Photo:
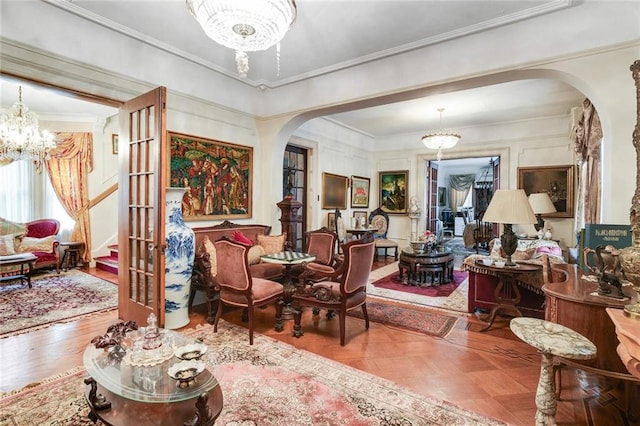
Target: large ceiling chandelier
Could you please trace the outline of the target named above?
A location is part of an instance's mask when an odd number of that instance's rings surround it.
[[[280,42],[289,29],[296,16],[295,0],[186,0],[188,9],[196,19],[209,37],[220,44],[236,51],[236,59],[237,69],[240,76],[246,77],[249,70],[247,51],[263,51],[277,44],[277,53],[278,75],[279,71]]]
[[[442,113],[445,108],[438,108],[440,116],[440,130],[435,133],[425,135],[422,137],[422,141],[425,146],[430,149],[437,150],[437,161],[440,161],[442,157],[442,150],[453,148],[457,143],[461,137],[459,134],[444,132],[442,129]]]
[[[33,160],[38,166],[44,160],[49,158],[49,151],[56,146],[53,135],[45,130],[40,133],[37,115],[29,109],[22,101],[22,86],[18,87],[18,100],[7,113],[0,114],[0,160],[6,159],[15,160]]]

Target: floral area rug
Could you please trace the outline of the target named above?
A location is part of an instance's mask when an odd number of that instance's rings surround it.
[[[367,301],[367,312],[370,320],[376,322],[391,326],[394,326],[442,338],[446,337],[456,324],[458,318],[454,316],[432,311],[422,309],[405,307],[382,303]],[[363,318],[362,309],[354,309],[348,312],[349,316]]]
[[[32,289],[17,281],[13,281],[0,287],[0,338],[23,333],[48,326],[54,323],[68,321],[84,315],[117,308],[118,300],[118,286],[77,270],[70,270],[66,272],[48,274],[44,276],[32,278]]]
[[[207,325],[184,332],[194,338],[202,338],[209,348],[203,359],[220,383],[224,401],[222,412],[216,421],[216,425],[233,426],[276,425],[280,426],[307,425],[351,425],[355,426],[388,425],[497,425],[501,423],[462,409],[450,403],[420,395],[386,380],[360,371],[262,335],[256,335],[254,345],[250,346],[246,329],[220,320],[218,333],[213,333],[213,326]],[[62,375],[0,397],[0,425],[91,425],[83,393],[85,372],[81,367]]]
[[[367,294],[373,298],[392,301],[411,305],[436,308],[452,311],[467,313],[468,299],[468,277],[463,276],[461,271],[454,270],[454,280],[460,280],[459,284],[450,292],[438,294],[437,286],[432,290],[427,289],[421,295],[415,287],[400,284],[399,279],[397,288],[386,288],[374,285],[379,281],[384,280],[388,282],[392,281],[394,275],[398,277],[398,261],[375,270],[370,273],[369,280],[367,287]],[[429,290],[434,294],[427,294]],[[449,284],[449,291],[451,287]]]

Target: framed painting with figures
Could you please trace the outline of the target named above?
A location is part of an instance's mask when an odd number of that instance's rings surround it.
[[[188,221],[250,218],[252,214],[253,148],[210,139],[169,132],[170,147],[169,154],[169,186],[187,188],[182,203],[183,220]]]
[[[379,200],[381,209],[388,214],[406,214],[408,206],[407,194],[408,176],[408,170],[403,171],[391,171],[379,172]]]
[[[527,196],[533,193],[548,193],[556,209],[555,213],[544,214],[544,217],[559,218],[568,218],[574,216],[574,165],[567,165],[564,166],[518,167],[518,189],[524,189]]]

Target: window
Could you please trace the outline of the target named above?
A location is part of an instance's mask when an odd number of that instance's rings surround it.
[[[11,221],[22,223],[44,218],[55,218],[60,221],[61,226],[60,235],[61,239],[67,240],[73,229],[75,222],[66,212],[55,193],[51,184],[47,171],[43,166],[43,173],[37,173],[34,164],[29,161],[15,161],[10,164],[0,167],[0,207],[0,216]]]

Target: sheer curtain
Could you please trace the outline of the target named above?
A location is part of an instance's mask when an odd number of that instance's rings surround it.
[[[61,225],[59,236],[61,240],[68,240],[75,224],[74,220],[70,218],[62,206],[52,187],[49,177],[46,171],[37,174],[35,166],[31,161],[15,161],[7,165],[0,167],[0,179],[3,183],[0,187],[0,217],[16,222],[23,223],[38,219],[49,218],[54,218],[60,221]]]

